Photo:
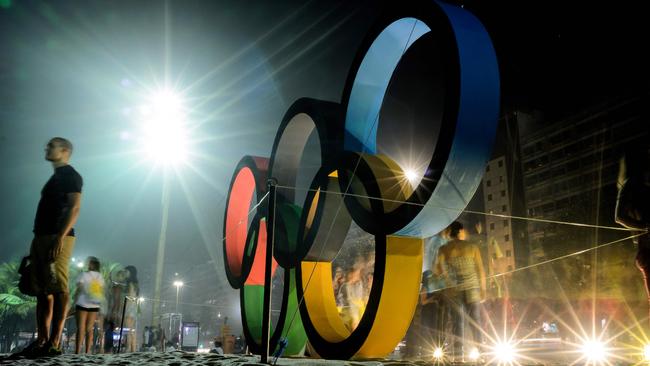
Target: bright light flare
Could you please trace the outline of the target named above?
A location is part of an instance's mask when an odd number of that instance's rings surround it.
[[[516,357],[516,349],[514,345],[508,342],[500,342],[495,345],[493,350],[494,356],[499,363],[509,364],[514,362]]]
[[[80,267],[80,269],[84,267],[84,263],[83,262],[79,262],[76,264],[79,269]]]
[[[438,361],[442,360],[444,357],[444,352],[442,348],[440,347],[436,347],[433,352],[433,358]]]
[[[154,93],[149,99],[151,104],[140,107],[142,135],[142,140],[144,151],[149,159],[165,165],[173,165],[184,162],[187,156],[187,136],[185,115],[183,105],[182,98],[170,90],[165,89]]]
[[[173,285],[178,288],[183,286],[185,284],[181,281],[175,281],[174,280]]]
[[[480,357],[480,353],[478,349],[479,348],[473,348],[470,352],[468,356],[471,361],[477,361]]]
[[[649,362],[650,364],[650,344],[648,344],[644,346],[643,353],[643,358],[645,362]]]
[[[416,183],[419,178],[419,176],[417,172],[413,169],[406,169],[404,172],[404,173],[406,177],[409,181],[412,184]]]
[[[607,350],[606,345],[602,342],[598,340],[586,340],[582,345],[580,349],[582,353],[584,358],[592,362],[604,362],[607,357]]]

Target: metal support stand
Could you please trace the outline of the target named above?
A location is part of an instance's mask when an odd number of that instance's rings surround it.
[[[124,320],[125,316],[125,312],[127,304],[128,296],[125,296],[124,300],[123,305],[122,315],[120,325],[120,331],[118,345],[118,349],[117,353],[119,354],[121,351],[122,339]]]
[[[261,363],[268,364],[268,358],[270,351],[270,337],[271,297],[272,283],[271,279],[272,273],[272,263],[274,247],[274,224],[275,208],[276,186],[276,181],[270,178],[267,183],[269,195],[268,212],[266,223],[267,239],[267,243],[265,261],[265,269],[263,301],[262,343],[263,350],[261,357]]]

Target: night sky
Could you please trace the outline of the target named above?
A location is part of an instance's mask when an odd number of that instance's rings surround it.
[[[194,266],[205,265],[213,270],[200,274],[225,283],[222,267],[221,243],[224,201],[233,168],[243,154],[269,155],[276,129],[288,105],[302,96],[339,102],[347,74],[357,48],[377,11],[379,4],[369,1],[136,1],[0,1],[0,150],[5,162],[0,186],[4,203],[0,220],[2,262],[27,253],[39,191],[52,172],[50,166],[43,158],[43,148],[50,136],[66,136],[76,145],[71,164],[83,175],[85,183],[75,254],[136,265],[142,272],[143,292],[152,292],[151,280],[161,219],[162,168],[156,168],[137,152],[135,117],[148,91],[166,84],[183,91],[193,141],[191,162],[172,173],[171,196],[165,279],[177,272],[188,277]],[[616,99],[647,94],[649,84],[647,47],[649,30],[640,3],[592,3],[567,7],[565,2],[535,1],[469,1],[461,3],[483,21],[494,42],[502,75],[502,110],[540,109],[550,122],[577,112],[590,105]]]

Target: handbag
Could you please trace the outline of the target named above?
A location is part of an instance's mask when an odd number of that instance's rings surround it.
[[[32,278],[33,264],[29,256],[24,256],[22,260],[18,270],[20,277],[18,284],[18,288],[20,292],[26,295],[31,296],[36,296],[37,292]]]

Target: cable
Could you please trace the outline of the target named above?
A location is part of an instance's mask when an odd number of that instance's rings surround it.
[[[465,213],[481,215],[495,217],[529,221],[564,225],[588,228],[594,228],[607,230],[624,231],[639,231],[621,227],[615,227],[572,222],[561,221],[546,219],[500,214],[462,209],[458,208],[453,208],[437,205],[430,205],[428,206],[447,210],[464,212]],[[381,198],[361,195],[359,194],[346,193],[342,196],[347,196],[359,198],[363,198],[388,202],[407,204],[424,207],[427,204],[420,204],[398,200]],[[329,191],[310,189],[303,189],[309,191],[320,191],[321,193],[332,194],[342,194],[334,191]],[[304,190],[299,188],[294,188],[286,186],[277,186],[281,188],[299,190]]]

